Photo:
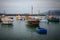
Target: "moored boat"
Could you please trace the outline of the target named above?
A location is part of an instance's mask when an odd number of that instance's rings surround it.
[[[38,27],[37,29],[36,27],[36,32],[40,34],[47,34],[47,30],[44,28],[42,28]]]
[[[27,20],[27,24],[30,26],[39,26],[39,22],[41,22],[39,20],[32,18],[34,19],[29,19]]]
[[[0,15],[0,22],[2,22],[1,17]]]
[[[2,24],[12,24],[13,23],[13,19],[10,18],[4,15],[3,15],[1,19],[2,20]]]
[[[47,20],[50,22],[59,22],[59,19],[57,18],[53,18],[53,17]]]
[[[18,20],[22,20],[22,17],[19,15],[17,15],[16,18]]]

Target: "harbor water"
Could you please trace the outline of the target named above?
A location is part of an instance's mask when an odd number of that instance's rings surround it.
[[[26,21],[24,20],[16,20],[16,17],[13,18],[14,22],[13,20],[13,25],[3,25],[0,21],[0,40],[60,40],[60,23],[49,23],[49,24],[45,22],[40,22],[40,25],[38,25],[42,28],[48,29],[47,30],[47,34],[38,34],[35,29],[36,28],[33,28],[26,26]]]

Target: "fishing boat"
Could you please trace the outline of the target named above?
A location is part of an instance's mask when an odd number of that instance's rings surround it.
[[[50,22],[59,22],[59,19],[57,18],[51,17],[53,18],[46,19]]]
[[[34,27],[39,26],[39,23],[40,21],[33,18],[34,19],[28,19],[27,22],[29,26],[36,26]]]
[[[30,16],[27,16],[23,17],[27,20],[32,18]]]
[[[4,15],[3,15],[1,19],[2,20],[2,24],[12,24],[13,23],[13,19],[10,18]]]
[[[38,19],[29,17],[29,16],[24,17],[26,18],[27,22],[28,25],[29,23],[29,26],[36,27],[38,27],[40,22]],[[33,6],[31,6],[31,12],[33,15]]]
[[[49,23],[50,22],[59,22],[59,18],[57,18],[53,16],[49,15],[51,16],[48,16],[46,17]]]

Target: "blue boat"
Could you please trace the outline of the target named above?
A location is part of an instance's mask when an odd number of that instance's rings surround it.
[[[43,28],[37,27],[39,28],[36,28],[37,33],[42,34],[47,34],[47,30]]]

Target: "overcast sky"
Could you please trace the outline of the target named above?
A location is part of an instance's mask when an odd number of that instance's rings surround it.
[[[31,8],[33,5],[33,13],[37,14],[39,10],[42,14],[42,12],[45,12],[49,10],[60,10],[60,0],[0,0],[0,12],[2,12],[3,13],[5,9],[6,14],[7,13],[31,13]]]

